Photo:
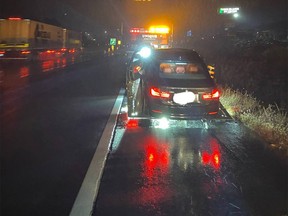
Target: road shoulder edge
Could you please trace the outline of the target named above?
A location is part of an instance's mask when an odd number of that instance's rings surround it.
[[[122,88],[120,90],[111,113],[97,147],[82,184],[69,215],[72,216],[87,216],[91,215],[93,211],[94,201],[96,200],[100,185],[100,183],[105,165],[108,153],[113,139],[114,131],[115,130],[118,117],[124,97],[125,90]]]

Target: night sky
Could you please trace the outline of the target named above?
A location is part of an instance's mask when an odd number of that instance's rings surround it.
[[[131,27],[143,27],[156,22],[164,24],[172,24],[180,29],[193,29],[195,32],[209,29],[212,30],[217,28],[226,17],[217,14],[217,9],[221,7],[240,7],[241,16],[237,22],[243,26],[252,27],[287,20],[287,0],[185,0],[153,0],[150,2],[136,2],[132,0],[35,0],[0,0],[0,18],[5,18],[13,16],[38,20],[80,31],[98,32],[104,29],[111,30],[120,29],[122,24],[127,30]]]

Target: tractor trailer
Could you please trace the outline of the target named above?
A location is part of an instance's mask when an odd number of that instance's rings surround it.
[[[8,19],[0,19],[0,59],[16,59],[39,60],[47,58],[54,58],[58,56],[70,54],[76,55],[77,53],[81,52],[82,48],[82,33],[66,29],[56,26],[28,19],[14,18],[10,18]]]

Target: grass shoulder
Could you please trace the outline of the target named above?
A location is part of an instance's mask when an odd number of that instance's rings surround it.
[[[281,156],[288,157],[288,121],[287,112],[279,109],[277,105],[273,105],[263,106],[261,102],[246,92],[242,92],[238,90],[234,90],[229,87],[222,87],[222,94],[220,100],[222,104],[230,115],[241,122],[246,126],[257,133],[261,137],[267,142],[270,148],[280,154]]]

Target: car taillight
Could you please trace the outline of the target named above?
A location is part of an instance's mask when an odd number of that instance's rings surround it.
[[[128,129],[129,128],[137,128],[139,124],[139,120],[137,119],[129,119],[126,125]]]
[[[26,50],[22,51],[21,52],[22,55],[27,55],[31,53],[30,51]]]
[[[11,17],[9,18],[8,19],[8,20],[17,21],[23,20],[19,17]]]
[[[211,90],[213,91],[209,93],[205,93],[202,95],[202,99],[205,100],[219,99],[220,95],[220,94],[219,90],[215,89],[213,90]]]
[[[162,91],[158,88],[152,87],[150,90],[150,94],[155,97],[165,98],[169,98],[170,96],[170,94],[171,93]]]

